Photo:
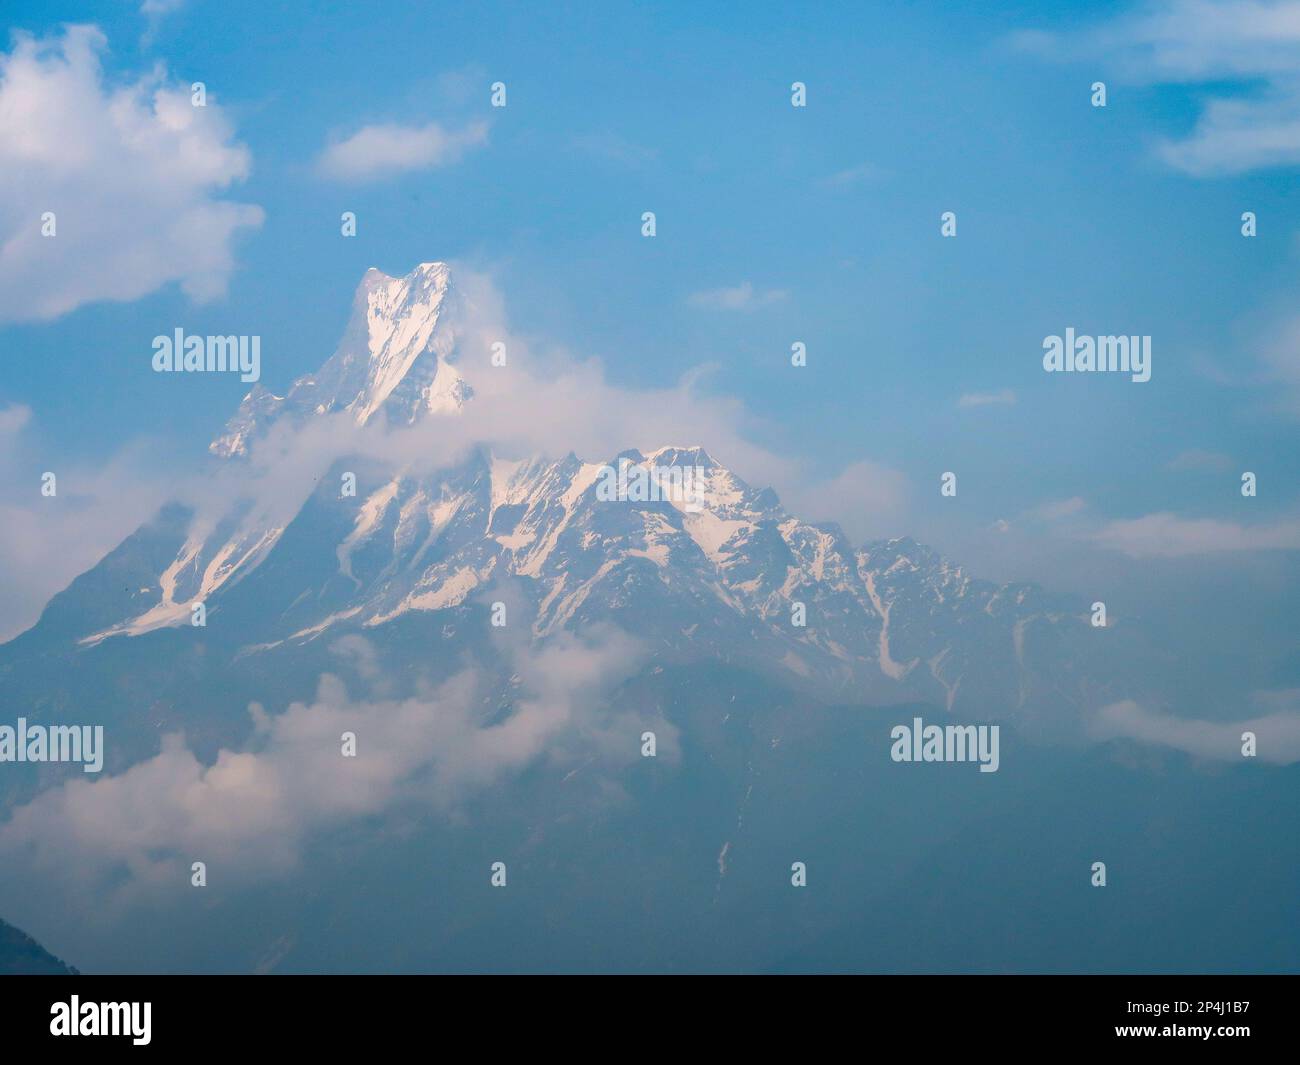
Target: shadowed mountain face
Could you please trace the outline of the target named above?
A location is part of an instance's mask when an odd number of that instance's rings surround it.
[[[34,940],[18,929],[0,919],[0,975],[68,975],[77,972],[49,953]]]
[[[747,671],[702,663],[639,674],[609,694],[610,703],[648,721],[657,714],[679,731],[679,760],[632,758],[611,772],[582,761],[557,768],[542,761],[468,801],[454,818],[415,802],[386,819],[336,824],[307,850],[295,875],[227,887],[215,876],[202,898],[188,886],[188,852],[166,894],[111,934],[92,926],[87,942],[65,930],[66,909],[46,916],[84,968],[130,972],[733,972],[1290,972],[1300,964],[1300,940],[1290,906],[1300,887],[1300,835],[1242,831],[1266,811],[1289,811],[1300,786],[1300,767],[1234,766],[1209,773],[1181,755],[1158,759],[1120,747],[1032,747],[1007,728],[999,773],[982,775],[974,765],[900,765],[888,759],[890,726],[933,708],[828,706]],[[509,865],[509,888],[490,888],[487,869],[500,858]],[[1105,859],[1112,879],[1104,891],[1089,885],[1090,863]],[[808,888],[791,888],[792,862],[808,867]],[[23,876],[0,868],[0,892]]]

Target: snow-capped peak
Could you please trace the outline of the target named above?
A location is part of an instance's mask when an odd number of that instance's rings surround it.
[[[345,405],[363,425],[392,397],[399,419],[411,423],[422,410],[458,410],[469,393],[458,372],[447,363],[455,347],[456,333],[447,296],[451,287],[450,268],[443,262],[421,264],[402,279],[391,278],[372,268],[363,280],[353,318],[362,311],[361,296],[364,292],[364,339],[364,348],[346,352],[345,359],[358,361],[365,356],[365,381],[359,392]]]
[[[380,413],[392,423],[409,424],[429,412],[456,413],[473,392],[453,363],[464,309],[454,285],[450,267],[441,261],[420,264],[404,277],[394,278],[372,267],[364,275],[354,297],[352,314],[336,353],[315,373],[298,378],[283,399],[256,385],[210,450],[221,457],[245,454],[252,439],[264,431],[270,423],[286,415],[296,419],[348,410],[359,424],[367,424]]]

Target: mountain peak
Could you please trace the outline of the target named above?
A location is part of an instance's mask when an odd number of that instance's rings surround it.
[[[718,465],[706,450],[700,445],[668,445],[659,448],[645,456],[646,461],[659,465],[672,466],[693,466],[710,469]]]
[[[378,282],[388,282],[399,281],[410,282],[419,278],[445,278],[450,276],[451,270],[450,264],[444,261],[430,261],[418,264],[402,277],[391,275],[375,266],[369,267],[363,276],[362,285]]]
[[[334,400],[353,413],[362,425],[391,399],[399,420],[410,424],[422,410],[458,410],[467,396],[459,385],[461,376],[446,363],[455,348],[456,332],[451,321],[451,270],[444,262],[422,263],[401,279],[368,272],[358,289],[351,321],[339,350],[322,371],[323,377],[337,360],[341,388]]]
[[[393,277],[371,266],[364,274],[354,296],[352,313],[337,350],[316,373],[298,377],[284,398],[273,396],[263,388],[254,388],[209,450],[223,458],[245,454],[252,440],[264,433],[270,423],[286,415],[297,420],[347,410],[363,426],[380,414],[392,424],[412,424],[428,413],[458,413],[473,392],[453,364],[463,312],[448,263],[433,261],[420,264],[403,277]]]

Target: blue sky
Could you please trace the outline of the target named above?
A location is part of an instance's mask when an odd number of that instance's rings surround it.
[[[1285,840],[1237,829],[1292,798],[1300,680],[1295,603],[1300,592],[1300,191],[1300,0],[1127,0],[1123,3],[367,4],[170,0],[70,4],[9,0],[0,68],[0,643],[28,628],[48,601],[172,498],[223,497],[243,466],[212,483],[207,448],[248,389],[232,375],[153,373],[153,337],[173,333],[260,336],[262,384],[279,393],[334,352],[367,267],[402,276],[422,261],[449,260],[473,293],[496,292],[508,318],[511,375],[490,378],[511,417],[546,423],[532,436],[605,462],[625,447],[700,444],[754,485],[771,484],[799,517],[840,521],[852,539],[910,534],[990,580],[1034,580],[1073,597],[1061,615],[1082,617],[1095,599],[1141,659],[1097,657],[1092,683],[1114,735],[1212,760],[1207,773],[1130,750],[1011,752],[1051,717],[1008,731],[1008,792],[967,790],[978,775],[900,783],[861,763],[863,715],[817,718],[757,675],[739,688],[747,713],[712,724],[733,677],[699,686],[685,673],[683,713],[730,750],[722,759],[686,740],[682,790],[636,790],[597,836],[564,790],[559,833],[540,842],[545,778],[485,776],[485,821],[411,821],[396,789],[352,836],[353,794],[263,729],[263,711],[332,740],[368,705],[396,781],[423,757],[475,774],[443,735],[444,696],[403,717],[358,646],[356,671],[375,691],[360,705],[330,679],[282,715],[257,664],[205,697],[244,720],[240,684],[258,689],[257,739],[236,755],[284,802],[229,803],[246,785],[201,763],[199,742],[169,744],[99,786],[49,789],[0,844],[22,846],[23,862],[0,863],[0,908],[63,955],[108,969],[275,967],[287,945],[267,928],[304,929],[294,967],[422,966],[445,947],[511,958],[540,929],[617,950],[685,928],[702,958],[718,941],[749,954],[755,928],[776,928],[765,895],[719,894],[720,878],[763,885],[794,839],[824,847],[827,898],[874,917],[837,947],[898,957],[915,966],[918,913],[939,959],[957,942],[966,967],[1025,943],[1026,968],[1283,967],[1295,951],[1275,921],[1294,879]],[[226,900],[197,920],[189,902],[115,913],[94,878],[121,861],[121,826],[167,835],[183,807],[213,812],[196,838],[219,848],[212,884]],[[503,925],[480,921],[479,871],[510,838],[490,828],[498,801],[527,820],[514,853],[543,855],[555,879]],[[1152,337],[1152,379],[1043,372],[1043,338],[1067,330]],[[637,657],[614,640],[591,653],[613,672],[543,662],[583,730],[590,675],[623,677]],[[1259,761],[1286,770],[1232,770],[1217,744],[1260,720],[1282,740]],[[1099,848],[1116,869],[1117,909],[1084,904],[1084,870]],[[283,873],[301,843],[307,862],[289,887],[243,892],[221,866]],[[306,468],[287,460],[249,475],[269,495]],[[464,330],[458,366],[472,385],[488,363]],[[746,751],[740,818],[718,789]],[[394,642],[407,681],[421,670],[414,628]],[[142,699],[129,650],[116,674],[125,680],[109,705]],[[30,841],[49,842],[53,887],[41,890]],[[1150,666],[1151,705],[1116,690]],[[738,722],[788,719],[789,745]],[[166,850],[140,849],[142,868],[166,880]],[[645,854],[662,822],[692,826]],[[1253,917],[1244,931],[1224,917],[1243,896]],[[162,728],[153,696],[131,729]],[[971,883],[934,909],[932,884]],[[572,876],[572,853],[607,856]],[[942,472],[958,473],[958,496],[940,496]],[[43,472],[58,472],[58,497],[40,495]],[[733,845],[742,824],[768,850]],[[356,212],[358,236],[340,235],[343,211]],[[790,366],[793,342],[807,344],[808,366]],[[1241,495],[1242,471],[1258,476],[1258,496]],[[790,106],[794,81],[807,84],[807,107]],[[206,84],[207,107],[190,106],[193,81]],[[45,211],[58,215],[57,236],[39,235]],[[506,84],[507,107],[490,106],[492,83]],[[1106,82],[1107,107],[1092,107],[1093,82]],[[988,839],[1033,842],[1002,855]],[[583,914],[576,937],[554,914]]]
[[[1300,147],[1261,163],[1249,147],[1300,94],[1284,71],[1300,45],[1247,5],[980,4],[864,10],[857,4],[682,5],[386,5],[382,15],[351,5],[156,3],[13,4],[9,23],[51,48],[69,19],[99,27],[104,93],[165,66],[160,85],[203,81],[225,128],[207,146],[244,152],[246,175],[196,188],[197,199],[251,205],[262,217],[214,243],[230,252],[221,292],[196,301],[173,276],[122,302],[87,297],[59,315],[21,322],[23,259],[11,254],[2,274],[15,295],[0,329],[0,411],[10,410],[8,475],[25,485],[47,468],[101,472],[126,453],[132,469],[191,471],[246,389],[239,382],[150,373],[151,337],[163,332],[262,335],[264,384],[277,391],[325,360],[342,332],[352,291],[368,265],[399,275],[421,261],[445,258],[491,274],[517,334],[603,363],[610,382],[633,389],[660,388],[705,365],[698,389],[743,403],[745,433],[826,490],[777,489],[860,534],[915,533],[993,576],[1128,581],[1132,559],[1162,555],[1239,564],[1260,545],[1294,547],[1300,368],[1291,321],[1299,281],[1296,171]],[[483,125],[480,141],[429,165],[349,181],[325,172],[322,153],[371,126],[430,129],[455,139]],[[1044,374],[1041,339],[1065,331],[1152,335],[1153,380]],[[14,181],[6,226],[16,229],[48,199],[38,181]],[[1217,137],[1212,100],[1244,101],[1243,130]],[[64,277],[98,253],[64,228]],[[713,307],[708,294],[749,285],[753,306]],[[938,475],[959,471],[960,508],[938,496]],[[142,193],[133,232],[167,216]],[[1166,143],[1205,146],[1195,166],[1168,154]],[[1260,496],[1242,500],[1240,471],[1259,474]],[[339,236],[341,211],[357,212],[358,237]],[[808,344],[809,366],[789,366],[792,341]],[[940,237],[940,214],[958,213],[958,237]],[[808,107],[790,107],[790,83],[807,83]],[[1243,210],[1257,212],[1259,236],[1240,236]],[[640,214],[656,211],[658,236],[641,238]],[[508,106],[489,107],[492,82],[506,82]],[[1090,106],[1090,85],[1107,82],[1108,107]],[[1146,526],[1112,526],[1154,515],[1174,516]],[[853,482],[857,462],[879,475]],[[152,177],[167,188],[165,156]]]

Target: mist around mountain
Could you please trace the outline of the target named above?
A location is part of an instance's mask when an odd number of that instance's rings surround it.
[[[696,443],[594,456],[501,453],[476,430],[475,389],[457,368],[474,313],[443,263],[428,263],[399,280],[367,272],[339,349],[316,373],[297,380],[282,398],[256,385],[210,450],[219,458],[209,498],[168,508],[52,601],[35,627],[5,647],[5,665],[23,660],[96,662],[132,653],[121,645],[188,626],[197,603],[224,633],[232,661],[310,654],[309,645],[351,634],[384,639],[394,624],[427,614],[467,612],[499,592],[518,611],[509,624],[538,640],[607,623],[644,640],[651,654],[745,662],[831,695],[852,691],[869,699],[921,699],[987,716],[1041,718],[1063,703],[1078,709],[1118,690],[1089,666],[1099,653],[1119,661],[1126,643],[1090,626],[1088,603],[1029,585],[985,582],[907,536],[855,546],[835,524],[802,521],[769,488],[753,488]],[[600,499],[600,474],[621,468],[660,476],[680,470],[698,481],[698,499]],[[296,481],[287,494],[266,468],[282,461]],[[267,467],[248,461],[259,443],[272,455]],[[333,433],[354,434],[332,448],[317,446]],[[304,451],[315,460],[312,469],[294,469]]]
[[[1294,833],[1242,831],[1295,802],[1296,765],[1242,762],[1231,725],[1170,751],[1134,742],[1162,727],[1178,668],[1137,620],[1097,627],[1087,597],[982,579],[906,535],[854,545],[836,524],[807,521],[715,459],[705,438],[632,442],[613,455],[542,450],[527,429],[529,399],[489,357],[496,333],[446,264],[426,262],[401,279],[368,271],[336,353],[280,396],[256,385],[211,447],[210,474],[51,600],[36,626],[0,648],[5,712],[38,723],[102,723],[109,743],[100,779],[67,765],[9,766],[0,783],[0,906],[89,968],[183,971],[738,971],[1285,970],[1300,962],[1300,941],[1279,900],[1294,899],[1300,862]],[[1001,724],[1000,768],[891,761],[891,728],[915,721]],[[689,473],[695,493],[607,498],[610,470],[658,484]],[[1089,884],[1094,861],[1111,869],[1106,890]],[[791,887],[792,864],[807,866],[808,888]],[[508,870],[504,888],[488,878],[497,861]],[[544,410],[548,439],[566,427]]]

